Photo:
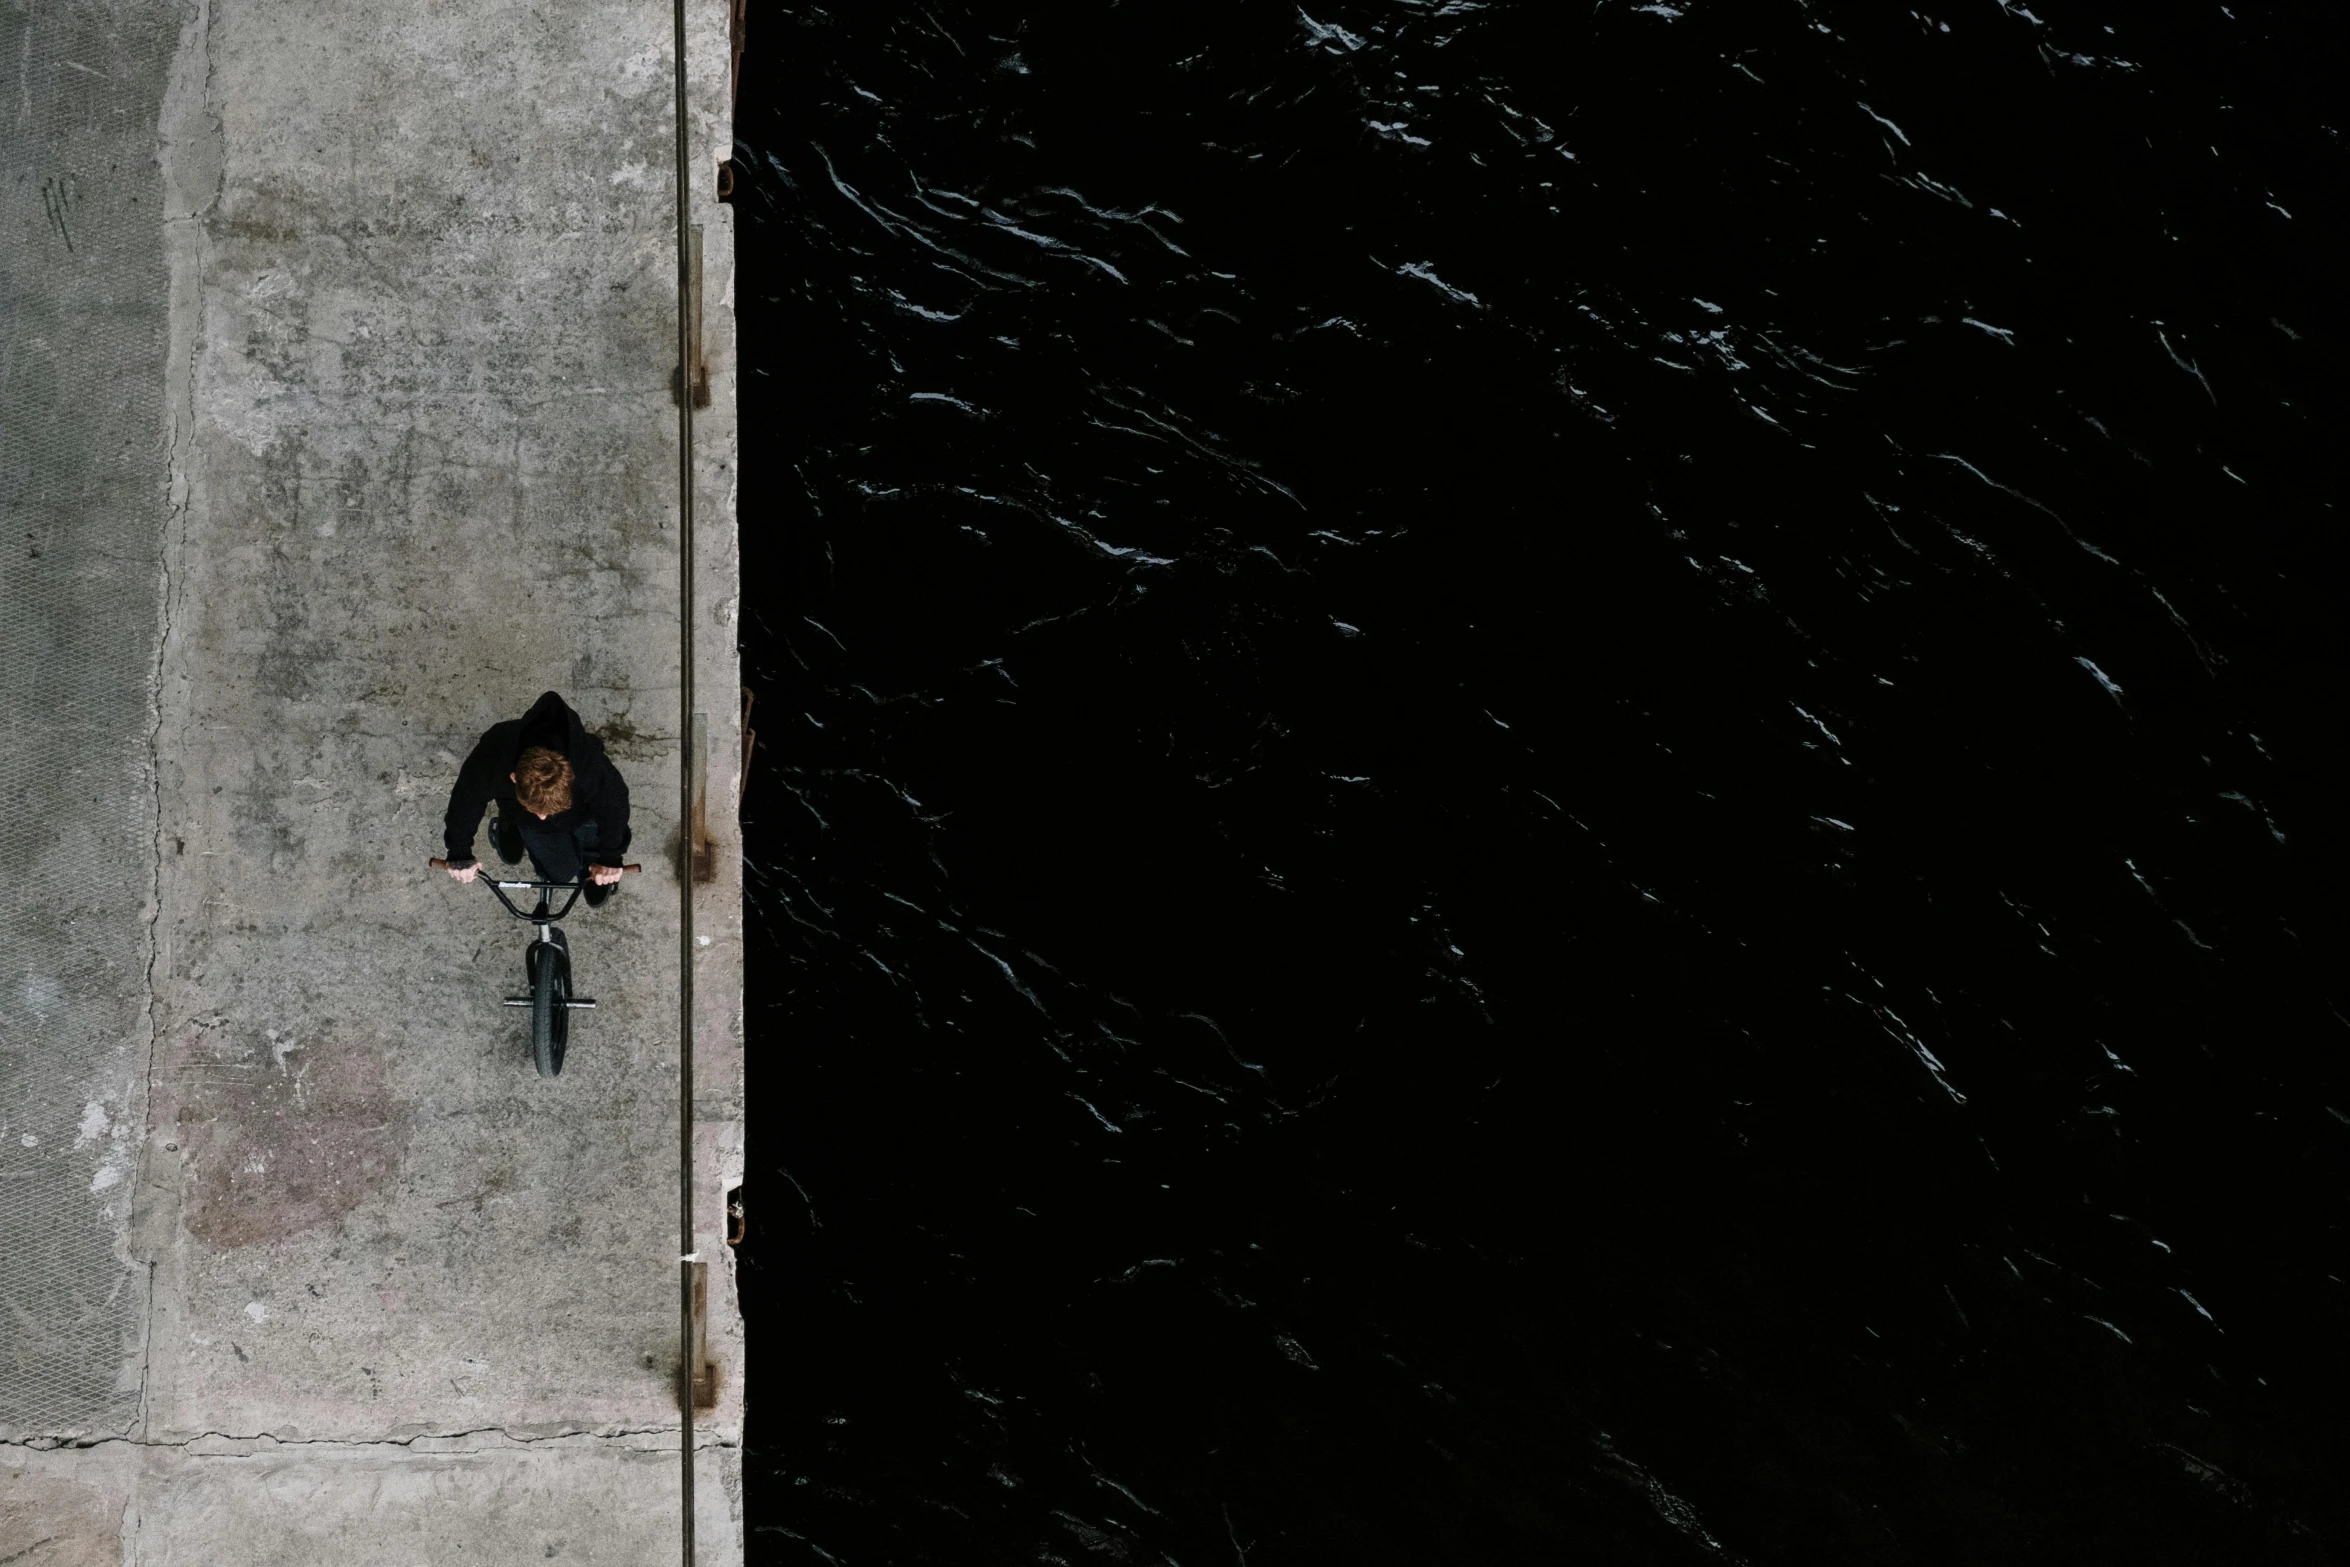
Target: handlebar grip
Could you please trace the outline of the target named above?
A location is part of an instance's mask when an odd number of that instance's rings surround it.
[[[638,863],[628,863],[621,867],[623,874],[637,874],[642,872],[643,866]]]

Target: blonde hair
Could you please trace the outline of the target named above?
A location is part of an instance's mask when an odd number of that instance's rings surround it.
[[[567,757],[547,748],[534,746],[521,751],[515,770],[516,796],[523,807],[535,814],[552,816],[570,808],[573,773]]]

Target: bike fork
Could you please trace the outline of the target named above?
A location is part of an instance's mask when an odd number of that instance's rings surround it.
[[[560,926],[534,918],[537,937],[526,952],[526,982],[535,986],[537,976],[531,954],[536,953],[536,963],[558,962],[564,965],[564,979],[568,980],[568,943]],[[591,997],[563,997],[561,1004],[569,1009],[594,1010],[597,1004]],[[534,997],[526,995],[503,997],[503,1005],[510,1007],[531,1007]],[[543,901],[534,914],[544,916],[545,908]]]

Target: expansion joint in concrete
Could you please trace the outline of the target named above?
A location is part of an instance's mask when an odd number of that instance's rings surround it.
[[[167,772],[170,668],[179,646],[186,541],[200,488],[195,475],[199,356],[201,351],[207,214],[218,204],[225,176],[219,120],[213,93],[211,0],[200,0],[184,24],[164,96],[159,162],[165,197],[164,245],[167,270],[167,392],[168,485],[159,563],[160,597],[148,707],[147,762],[153,809],[152,863],[145,922],[149,1030],[137,1114],[143,1131],[155,1103],[155,1081],[166,1031],[163,1014],[170,972],[170,925],[165,912],[166,842],[173,837]],[[151,1240],[132,1242],[146,1273],[139,1334],[138,1401],[133,1429],[144,1433],[149,1426],[156,1270]],[[150,1184],[142,1178],[133,1211],[134,1235],[139,1227],[138,1203],[151,1199]]]
[[[282,1438],[269,1433],[247,1435],[211,1431],[171,1442],[127,1436],[63,1439],[48,1437],[0,1440],[0,1447],[37,1451],[128,1448],[174,1451],[193,1457],[254,1457],[291,1449],[362,1452],[396,1449],[427,1453],[465,1454],[554,1445],[593,1446],[609,1444],[649,1451],[673,1450],[679,1431],[678,1424],[532,1433],[494,1426],[450,1432],[367,1439],[333,1438]],[[712,1435],[697,1441],[697,1450],[727,1449],[740,1444]]]

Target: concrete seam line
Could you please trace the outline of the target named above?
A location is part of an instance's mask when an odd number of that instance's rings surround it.
[[[184,574],[176,569],[186,554],[191,517],[199,505],[197,428],[198,347],[209,235],[203,219],[220,194],[218,182],[209,196],[179,186],[188,210],[175,216],[168,201],[183,167],[191,119],[198,134],[213,105],[213,64],[210,49],[214,18],[210,0],[200,0],[184,22],[166,94],[158,169],[167,198],[163,216],[170,327],[165,371],[167,386],[168,485],[160,551],[161,597],[147,749],[154,810],[152,903],[147,916],[147,1036],[139,1116],[146,1124],[154,1115],[156,1076],[166,1037],[177,1025],[164,1017],[163,987],[171,975],[171,925],[166,909],[165,760],[169,749],[168,674],[175,643],[181,636],[180,602],[186,591]],[[145,1268],[137,1405],[131,1428],[143,1445],[151,1430],[157,1265],[154,1246],[146,1238],[152,1218],[135,1199],[127,1223]],[[143,1200],[151,1205],[144,1174],[154,1127],[145,1124],[140,1155]],[[178,331],[183,304],[193,306],[190,338],[182,341]]]
[[[501,1427],[474,1428],[456,1432],[426,1432],[407,1437],[365,1438],[284,1438],[270,1433],[240,1434],[210,1431],[172,1442],[115,1435],[87,1440],[30,1439],[0,1439],[0,1447],[29,1451],[76,1450],[117,1447],[183,1451],[207,1441],[260,1444],[253,1451],[192,1453],[190,1457],[232,1459],[266,1456],[279,1448],[314,1448],[361,1450],[384,1448],[411,1449],[418,1442],[460,1442],[479,1437],[494,1437],[514,1447],[529,1447],[551,1443],[614,1442],[636,1437],[669,1437],[680,1428],[671,1424],[597,1431],[555,1432],[537,1436],[520,1435]],[[452,1457],[500,1449],[478,1446],[446,1449]],[[740,1444],[721,1441],[714,1446],[731,1448]]]
[[[680,930],[679,1177],[680,1258],[696,1252],[693,1222],[693,961],[693,904],[696,843],[692,823],[694,752],[691,737],[695,697],[693,443],[694,370],[691,339],[690,133],[688,111],[686,0],[672,0],[674,81],[677,274],[677,387],[679,454],[680,583],[679,840],[678,862]],[[689,1567],[696,1561],[694,1399],[696,1375],[693,1322],[693,1262],[679,1261],[679,1362],[678,1383],[682,1561]]]

